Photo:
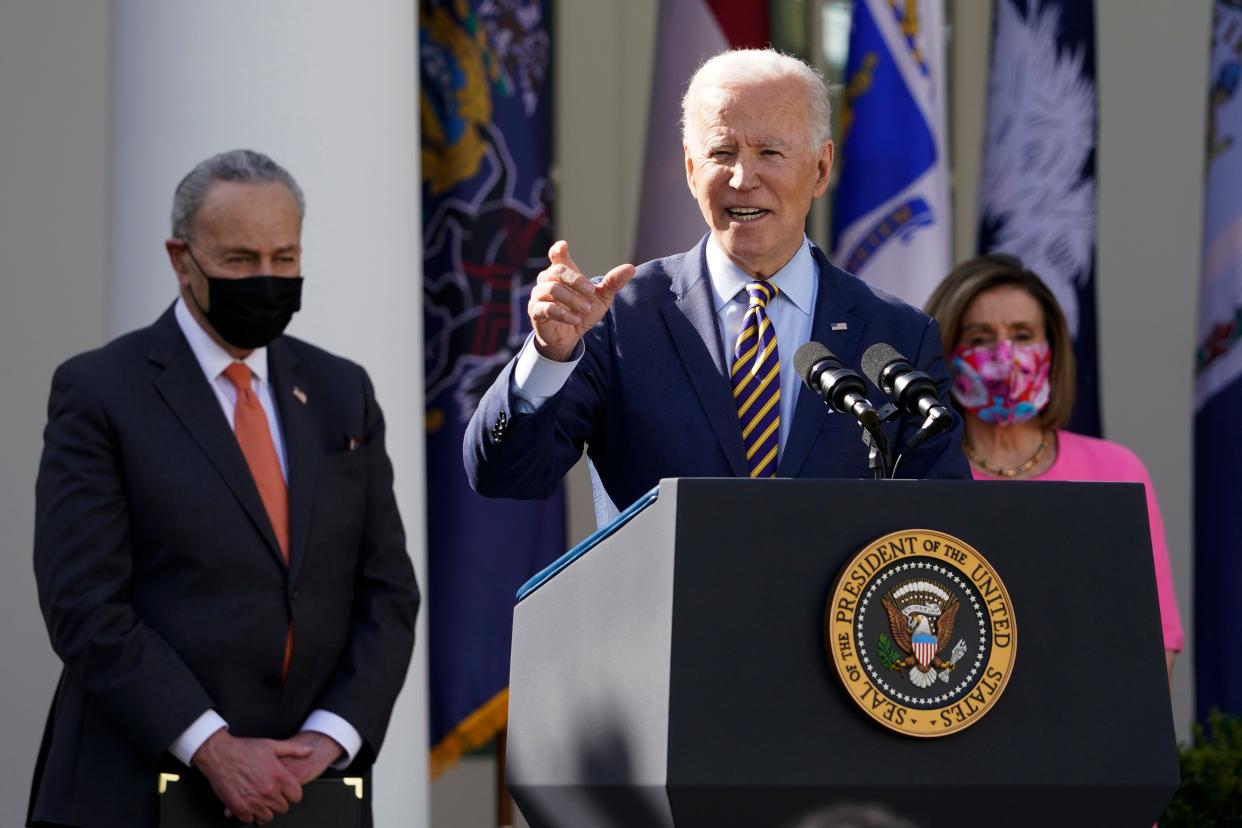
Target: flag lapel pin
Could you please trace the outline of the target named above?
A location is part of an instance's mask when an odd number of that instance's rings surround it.
[[[848,327],[846,322],[833,322],[831,325],[831,330],[835,332],[838,331],[846,331]]]
[[[307,404],[308,400],[307,394],[298,386],[293,386],[292,393],[293,397],[299,401],[303,405]]]

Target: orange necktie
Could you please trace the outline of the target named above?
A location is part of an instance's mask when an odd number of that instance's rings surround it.
[[[272,438],[268,418],[253,390],[250,370],[245,364],[234,362],[223,373],[238,391],[234,415],[234,432],[256,485],[278,542],[282,558],[287,566],[289,561],[288,495],[286,484]],[[287,676],[292,653],[293,629],[290,623],[286,640],[282,679]]]

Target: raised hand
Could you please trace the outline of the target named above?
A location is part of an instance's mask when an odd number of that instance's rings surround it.
[[[266,824],[276,816],[287,812],[290,806],[301,801],[302,795],[300,783],[284,765],[284,760],[305,759],[312,755],[313,747],[288,741],[232,737],[224,728],[208,738],[193,755],[192,764],[204,773],[216,795],[225,806],[225,813],[246,824]]]
[[[582,336],[601,320],[611,305],[614,295],[634,276],[635,268],[629,263],[612,268],[597,285],[586,277],[570,256],[568,243],[562,240],[555,243],[549,250],[550,266],[539,274],[528,304],[528,312],[534,331],[534,344],[540,355],[559,361],[567,361]]]

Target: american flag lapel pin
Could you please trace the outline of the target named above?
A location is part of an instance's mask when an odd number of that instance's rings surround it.
[[[293,397],[299,401],[303,405],[307,404],[308,400],[307,394],[298,386],[293,386],[292,393]]]
[[[831,330],[835,332],[838,331],[846,331],[848,327],[846,322],[832,322],[831,325]]]

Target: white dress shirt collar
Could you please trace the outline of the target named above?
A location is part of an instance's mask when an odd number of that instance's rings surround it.
[[[207,378],[214,381],[233,362],[240,361],[249,367],[253,375],[266,385],[268,377],[268,367],[266,347],[255,348],[244,360],[237,360],[212,339],[193,316],[186,305],[183,298],[179,297],[176,302],[174,312],[176,320],[194,355]]]
[[[816,265],[810,249],[810,242],[804,237],[803,243],[791,259],[769,279],[803,314],[813,314],[814,280],[816,276]],[[714,297],[714,310],[718,315],[722,308],[736,297],[754,278],[735,263],[720,246],[713,236],[709,236],[706,249],[707,266]]]

